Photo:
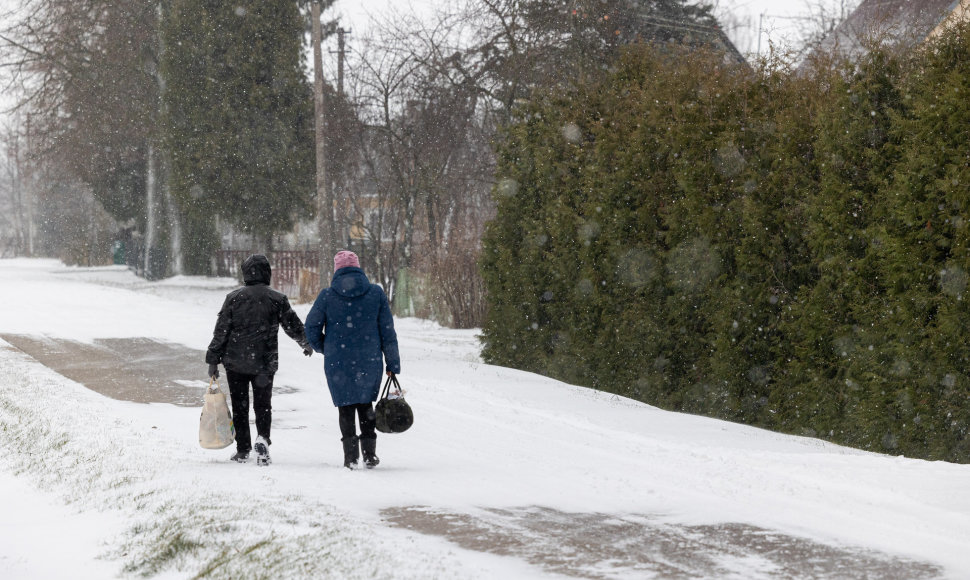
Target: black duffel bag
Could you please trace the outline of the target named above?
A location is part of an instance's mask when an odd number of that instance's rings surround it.
[[[413,423],[413,412],[403,396],[403,392],[395,375],[390,375],[385,383],[375,409],[376,419],[376,429],[384,433],[401,433],[409,429]],[[393,383],[396,393],[390,394],[390,387]]]

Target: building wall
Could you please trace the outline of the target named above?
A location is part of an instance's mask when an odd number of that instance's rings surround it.
[[[950,15],[947,16],[940,25],[933,29],[927,37],[927,40],[931,40],[939,35],[952,25],[956,23],[970,19],[970,0],[961,0],[953,9]]]

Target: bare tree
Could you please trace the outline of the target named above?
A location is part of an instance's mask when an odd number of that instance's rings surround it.
[[[356,174],[349,184],[348,204],[352,209],[350,217],[357,225],[350,228],[364,234],[384,284],[399,291],[410,306],[414,283],[437,288],[438,264],[453,251],[470,244],[475,247],[491,210],[490,192],[493,163],[489,140],[494,135],[494,124],[490,125],[482,89],[470,81],[469,70],[462,69],[466,60],[457,49],[465,20],[442,14],[432,25],[402,17],[380,27],[374,36],[364,41],[349,75],[350,101],[355,102],[358,120]],[[423,292],[425,299],[436,300],[432,292]],[[398,281],[408,286],[397,288]]]
[[[806,12],[807,16],[804,21],[807,25],[803,28],[805,32],[803,44],[798,51],[800,55],[804,55],[818,48],[825,38],[829,37],[852,13],[860,4],[862,0],[805,0]]]

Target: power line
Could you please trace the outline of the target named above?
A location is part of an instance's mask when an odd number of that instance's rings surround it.
[[[716,25],[709,25],[686,20],[675,20],[654,15],[646,15],[641,17],[645,20],[653,22],[661,25],[665,24],[672,27],[687,28],[693,28],[699,31],[706,30],[719,31],[720,27]]]
[[[681,22],[660,19],[650,16],[643,16],[642,20],[659,28],[663,28],[675,30],[681,30],[689,32],[694,32],[716,36],[719,36],[720,27],[714,26]]]

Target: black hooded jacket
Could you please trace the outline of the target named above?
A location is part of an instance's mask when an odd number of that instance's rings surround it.
[[[303,325],[299,317],[292,309],[285,295],[269,287],[272,269],[266,256],[257,254],[249,257],[242,265],[243,276],[246,285],[228,294],[218,316],[212,339],[206,354],[206,364],[223,364],[226,370],[246,374],[274,374],[278,369],[278,327],[282,326],[283,330],[303,347],[307,346]]]

